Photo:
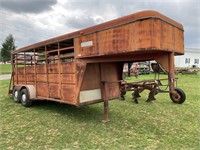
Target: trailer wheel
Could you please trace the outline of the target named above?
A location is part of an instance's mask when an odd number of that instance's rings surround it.
[[[20,93],[22,94],[20,94],[21,98],[21,104],[26,107],[28,107],[32,105],[32,100],[29,99],[29,95],[27,89],[23,88]]]
[[[12,95],[14,102],[18,103],[22,102],[20,100],[20,92],[16,86],[15,86],[12,91]]]
[[[176,103],[181,104],[185,101],[186,97],[186,96],[183,90],[179,88],[175,88],[175,90],[177,93],[178,94],[174,94],[170,93],[170,97],[173,102]]]

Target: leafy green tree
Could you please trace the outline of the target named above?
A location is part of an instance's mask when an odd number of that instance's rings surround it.
[[[1,51],[2,48],[0,44],[0,62],[2,62]]]
[[[15,42],[14,38],[13,38],[12,34],[9,34],[5,40],[2,44],[1,53],[1,60],[4,64],[6,61],[10,61],[11,59],[11,51],[12,51],[16,49]]]

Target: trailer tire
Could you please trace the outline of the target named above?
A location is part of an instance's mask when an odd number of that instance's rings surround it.
[[[185,101],[186,97],[185,93],[182,89],[178,88],[175,88],[175,92],[176,91],[178,95],[173,95],[175,94],[170,93],[170,97],[173,102],[176,103],[181,104]]]
[[[21,102],[20,97],[20,93],[19,89],[15,86],[14,86],[12,91],[12,95],[14,102],[19,103]]]
[[[20,91],[21,95],[20,93],[21,99],[21,104],[26,107],[30,107],[32,104],[32,100],[29,99],[29,97],[30,97],[28,92],[26,88],[24,88]]]

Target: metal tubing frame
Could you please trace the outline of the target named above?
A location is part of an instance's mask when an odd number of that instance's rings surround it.
[[[169,66],[168,64],[169,68],[169,72],[168,76],[169,80],[169,87],[170,93],[174,93],[175,92],[174,87],[175,78],[174,71],[174,53],[172,52],[168,54],[168,62]]]
[[[108,114],[109,112],[109,103],[108,102],[109,100],[107,92],[108,92],[108,82],[104,81],[106,82],[102,82],[103,87],[104,91],[103,89],[104,93],[103,99],[104,105],[104,113],[102,122],[105,123],[109,122]]]

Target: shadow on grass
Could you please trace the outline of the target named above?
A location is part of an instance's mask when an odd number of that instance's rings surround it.
[[[98,122],[102,120],[103,114],[103,103],[96,104],[82,107],[78,108],[75,106],[59,103],[51,101],[34,101],[33,106],[32,104],[31,109],[36,109],[40,111],[42,112],[40,113],[59,113],[59,115],[63,116],[67,116],[70,118],[74,118],[77,120],[86,122],[85,121],[95,122],[98,121]]]

